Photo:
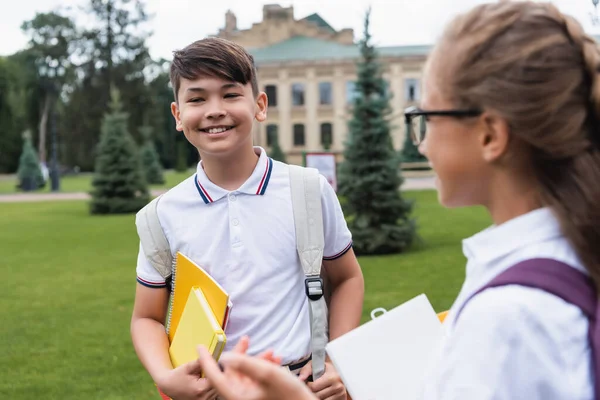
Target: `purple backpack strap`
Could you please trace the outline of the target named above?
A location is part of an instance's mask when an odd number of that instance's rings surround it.
[[[600,400],[600,323],[596,323],[600,318],[600,309],[595,285],[587,275],[564,263],[551,259],[537,258],[523,261],[509,268],[469,297],[457,312],[456,321],[465,305],[476,295],[489,288],[507,285],[520,285],[540,289],[552,294],[580,308],[589,319],[589,328],[588,335],[591,347],[595,381],[595,399]]]

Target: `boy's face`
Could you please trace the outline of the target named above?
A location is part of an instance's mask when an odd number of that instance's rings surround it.
[[[207,155],[224,156],[236,151],[245,145],[252,146],[252,131],[254,118],[260,122],[266,120],[267,99],[265,93],[260,93],[255,99],[250,84],[243,85],[236,82],[230,82],[219,78],[203,76],[193,80],[181,79],[178,94],[178,102],[171,105],[171,109],[176,121],[176,129],[183,132],[189,142],[200,151],[201,156]]]

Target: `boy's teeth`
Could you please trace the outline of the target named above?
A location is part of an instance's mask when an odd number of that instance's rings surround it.
[[[212,128],[208,130],[208,133],[214,134],[223,132],[227,130],[228,129],[223,127],[221,128]]]

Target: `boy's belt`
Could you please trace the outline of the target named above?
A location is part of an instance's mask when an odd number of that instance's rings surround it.
[[[301,369],[307,364],[311,361],[312,357],[312,354],[282,366],[291,371],[292,373],[299,374]]]

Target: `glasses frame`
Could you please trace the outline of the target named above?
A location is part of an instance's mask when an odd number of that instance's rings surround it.
[[[457,118],[467,118],[480,116],[483,112],[483,110],[477,108],[469,109],[460,109],[438,110],[424,110],[412,105],[404,111],[405,122],[406,126],[406,134],[411,135],[413,142],[417,147],[422,142],[425,136],[425,131],[420,135],[412,135],[412,122],[415,117],[424,117],[427,119],[428,117],[437,116]]]

